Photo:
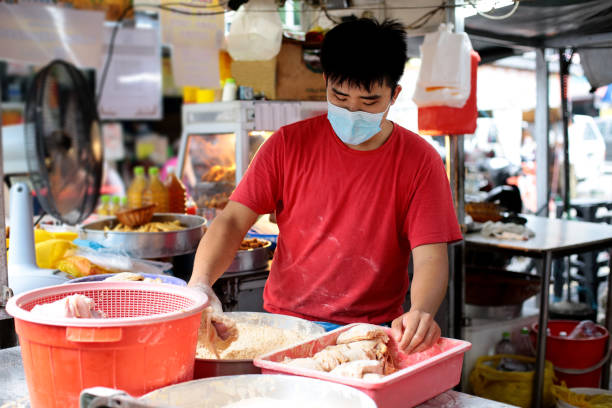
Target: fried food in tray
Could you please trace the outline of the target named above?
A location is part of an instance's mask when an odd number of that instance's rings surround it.
[[[177,220],[173,221],[155,222],[150,222],[140,226],[136,227],[130,227],[123,224],[119,223],[112,228],[105,226],[103,231],[128,232],[165,232],[178,231],[186,228]]]
[[[235,179],[235,166],[226,167],[219,165],[213,165],[208,172],[201,176],[201,181],[218,182],[233,182]]]
[[[260,248],[266,246],[268,243],[268,241],[261,240],[256,238],[245,238],[241,243],[239,250],[246,250]]]

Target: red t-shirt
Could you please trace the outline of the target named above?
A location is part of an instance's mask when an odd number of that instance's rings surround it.
[[[264,308],[270,312],[291,315],[307,319],[343,323],[360,322],[383,323],[394,319],[403,313],[402,307],[409,283],[407,268],[411,249],[420,245],[456,241],[462,238],[453,205],[448,181],[440,155],[421,137],[395,124],[392,133],[383,145],[373,151],[356,151],[344,145],[335,134],[327,118],[323,115],[282,127],[263,144],[230,199],[243,204],[259,214],[276,212],[280,232],[272,266],[264,291]]]

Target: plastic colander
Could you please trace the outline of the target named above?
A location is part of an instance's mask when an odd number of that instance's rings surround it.
[[[79,393],[84,387],[103,386],[121,389],[137,396],[161,387],[192,379],[201,313],[209,301],[204,294],[186,287],[137,282],[92,282],[48,287],[23,293],[10,299],[5,310],[15,318],[15,327],[19,337],[24,368],[32,407],[78,407]],[[29,312],[36,305],[55,301],[73,294],[82,294],[92,299],[98,308],[108,316],[103,319],[49,318]]]

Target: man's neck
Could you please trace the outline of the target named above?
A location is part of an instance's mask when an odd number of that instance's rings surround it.
[[[381,123],[381,131],[376,134],[371,138],[364,142],[358,145],[345,144],[350,148],[354,150],[363,151],[371,151],[377,149],[383,145],[387,140],[391,134],[393,130],[393,123],[387,119],[383,119]]]

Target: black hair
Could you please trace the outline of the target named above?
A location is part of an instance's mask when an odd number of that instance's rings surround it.
[[[373,84],[386,85],[395,89],[403,73],[407,58],[406,33],[402,24],[395,20],[385,20],[381,22],[366,18],[362,18],[352,21],[341,23],[329,31],[324,38],[321,53],[321,61],[324,72],[328,81],[343,83],[347,82],[349,86],[355,86],[370,90]]]

